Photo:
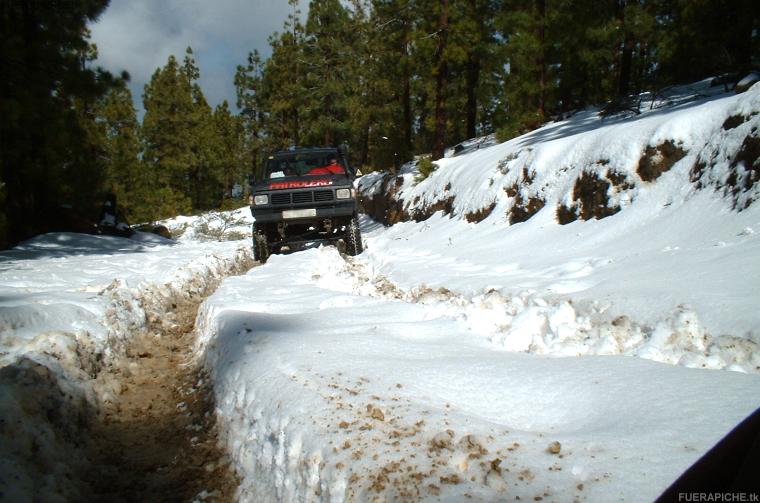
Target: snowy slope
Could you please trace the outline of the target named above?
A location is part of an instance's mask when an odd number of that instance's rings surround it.
[[[760,85],[743,94],[714,96],[654,110],[626,120],[582,114],[564,122],[549,125],[526,136],[461,157],[443,158],[436,173],[418,184],[410,169],[390,184],[392,197],[412,219],[442,200],[449,200],[450,215],[438,214],[420,224],[404,223],[368,238],[372,266],[406,289],[421,285],[451,289],[467,299],[495,290],[503,299],[519,299],[531,307],[532,315],[518,319],[500,317],[490,331],[491,338],[509,349],[566,354],[607,353],[637,354],[677,364],[682,348],[669,355],[657,341],[693,346],[688,365],[758,371],[760,264],[760,212],[757,204],[745,207],[760,194],[760,167],[757,160],[760,120]],[[638,172],[645,163],[647,148],[668,141],[680,145],[686,154],[652,182],[643,180]],[[384,179],[375,173],[359,182],[366,195],[380,197]],[[532,199],[539,208],[526,222],[508,224],[519,206]],[[626,327],[624,334],[593,333],[589,325],[610,324],[617,320]],[[569,331],[582,336],[577,350],[552,343]],[[581,221],[589,201],[603,204],[602,218]],[[492,210],[480,224],[468,223],[468,215],[492,204]],[[579,219],[560,226],[557,219],[575,204]],[[586,179],[608,181],[589,196]],[[567,320],[549,320],[559,309]],[[734,355],[726,354],[723,347],[740,348]]]

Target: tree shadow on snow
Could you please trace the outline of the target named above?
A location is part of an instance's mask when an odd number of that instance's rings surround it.
[[[102,235],[96,235],[63,232],[45,234],[23,242],[12,249],[0,252],[0,263],[13,261],[32,260],[47,258],[60,258],[85,255],[109,255],[144,252],[161,245],[177,245],[174,241],[158,236],[144,237],[142,232],[138,234],[139,239]]]
[[[216,317],[216,324],[218,331],[213,340],[206,346],[203,359],[216,381],[226,383],[228,375],[237,373],[237,365],[241,360],[240,355],[256,352],[266,352],[271,344],[276,344],[278,348],[283,348],[283,342],[287,348],[287,339],[303,338],[303,333],[314,329],[308,322],[308,317],[301,314],[275,314],[230,310],[222,313]],[[278,356],[287,359],[287,354]],[[214,355],[208,354],[214,351]]]
[[[720,94],[715,96],[703,97],[666,106],[650,111],[645,111],[639,115],[619,114],[602,117],[598,116],[599,110],[594,109],[581,111],[565,121],[555,125],[550,124],[533,132],[527,134],[517,143],[521,148],[545,142],[561,139],[608,126],[623,123],[633,124],[641,120],[650,118],[703,105],[709,102],[725,98],[732,95]]]

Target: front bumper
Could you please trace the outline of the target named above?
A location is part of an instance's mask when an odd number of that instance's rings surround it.
[[[285,218],[282,213],[286,214],[292,208],[262,208],[251,205],[251,212],[257,223],[285,222],[283,223],[299,223],[330,218],[341,217],[350,217],[354,215],[356,211],[356,203],[352,199],[345,202],[337,203],[327,206],[313,208],[317,213],[313,216],[290,218]],[[296,209],[304,209],[306,208],[300,207]]]

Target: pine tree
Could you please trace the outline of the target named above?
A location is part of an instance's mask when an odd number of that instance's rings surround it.
[[[493,20],[496,10],[496,3],[492,0],[451,0],[446,54],[448,62],[449,79],[446,117],[447,115],[445,141],[446,145],[453,145],[465,139],[475,137],[478,133],[480,125],[490,120],[491,112],[487,110],[491,101],[485,93],[498,91],[498,82],[494,82],[494,76],[500,77],[499,65],[494,63],[498,56],[495,47]]]
[[[449,62],[447,42],[449,33],[449,0],[439,0],[439,18],[437,36],[437,44],[434,56],[435,66],[435,114],[434,133],[431,158],[434,161],[443,157],[446,144],[447,123],[446,108],[446,101],[448,96]]]
[[[152,189],[146,182],[145,167],[140,158],[140,140],[138,123],[131,93],[126,86],[120,86],[111,90],[97,105],[98,122],[103,128],[103,139],[105,178],[105,188],[116,196],[119,205],[128,221],[137,222],[149,219],[145,206],[146,192]]]
[[[367,161],[375,167],[386,168],[390,166],[396,167],[412,158],[414,121],[412,98],[413,63],[411,55],[415,20],[415,9],[414,0],[374,0],[370,17],[367,21],[367,54],[362,68],[365,72],[366,88],[362,95],[362,107],[369,115],[369,123],[366,127],[366,141]]]
[[[263,88],[263,81],[264,65],[257,50],[248,54],[246,66],[238,65],[234,80],[237,99],[236,105],[240,110],[239,116],[242,128],[241,137],[241,166],[244,166],[248,173],[257,173],[260,168],[261,160],[267,147],[266,143],[267,108]]]
[[[243,145],[244,131],[241,118],[231,114],[226,100],[215,108],[213,116],[214,130],[216,138],[216,145],[217,175],[221,182],[223,198],[229,199],[234,198],[235,188],[243,186],[246,171]]]
[[[465,76],[464,81],[466,100],[465,109],[465,138],[473,138],[479,134],[480,125],[489,123],[492,112],[483,109],[488,105],[489,92],[495,92],[493,79],[488,77],[499,73],[499,68],[493,66],[493,62],[498,59],[495,42],[493,21],[497,9],[496,2],[492,0],[469,0],[465,11],[467,25],[466,32],[462,38],[465,45],[466,59],[464,72]]]
[[[373,56],[370,46],[371,34],[371,27],[369,15],[369,6],[358,0],[354,0],[349,14],[348,31],[353,41],[346,47],[348,60],[343,76],[346,87],[346,96],[344,101],[346,109],[348,128],[344,142],[352,146],[351,155],[353,164],[361,166],[367,166],[369,162],[369,154],[370,136],[372,132],[372,109],[371,98],[375,93],[371,67]]]
[[[188,212],[192,206],[189,194],[189,183],[191,172],[199,161],[191,146],[195,141],[195,125],[192,120],[195,110],[192,85],[181,69],[173,54],[164,67],[155,71],[150,82],[146,84],[143,96],[143,104],[146,111],[141,130],[144,152],[144,161],[147,165],[154,190],[150,191],[151,199],[148,203],[149,207],[154,208],[154,217],[165,217]]]
[[[306,143],[317,145],[335,145],[346,140],[350,128],[348,122],[346,101],[349,95],[349,82],[351,78],[351,61],[348,49],[352,43],[350,37],[348,13],[339,0],[311,0],[305,28],[304,55],[306,76],[305,83],[307,91],[304,96],[304,105],[303,122]]]
[[[265,66],[263,82],[264,95],[269,107],[268,131],[271,148],[283,148],[301,143],[303,130],[303,116],[308,89],[305,83],[304,52],[305,41],[304,27],[299,19],[298,0],[288,0],[293,9],[284,25],[282,34],[275,33],[270,38],[272,54]]]
[[[114,80],[107,72],[87,67],[95,52],[88,42],[87,24],[97,18],[107,6],[107,0],[82,0],[63,3],[22,0],[0,3],[0,29],[3,35],[0,45],[0,96],[3,111],[0,115],[0,175],[5,194],[4,208],[6,227],[4,235],[0,235],[0,245],[5,245],[53,228],[62,203],[85,212],[95,204],[100,184],[99,172],[91,156],[94,146],[89,143],[93,136],[87,133],[92,116],[88,107],[113,84]]]
[[[440,52],[441,20],[441,0],[414,0],[414,29],[411,35],[412,45],[411,49],[412,73],[412,112],[416,124],[414,143],[415,152],[430,152],[435,142],[436,81],[437,73],[442,59],[447,54]],[[447,86],[442,86],[442,91]]]
[[[530,2],[505,2],[499,24],[506,43],[505,50],[508,66],[508,73],[505,80],[505,100],[507,117],[503,137],[513,136],[540,125],[544,120],[549,106],[547,102],[550,91],[547,87],[548,78],[547,43],[547,17],[546,2],[542,0],[535,0]]]
[[[219,160],[219,153],[222,148],[222,141],[216,130],[212,109],[205,98],[199,85],[200,71],[195,61],[192,49],[187,47],[181,73],[190,85],[192,100],[192,112],[187,118],[187,126],[192,132],[193,141],[188,145],[196,162],[188,169],[187,186],[184,193],[191,198],[193,208],[197,210],[206,210],[219,207],[223,196],[222,177],[222,169]]]

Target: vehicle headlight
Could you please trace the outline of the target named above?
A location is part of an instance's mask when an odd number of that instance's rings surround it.
[[[336,192],[336,198],[339,199],[347,199],[351,198],[352,194],[351,193],[351,189],[343,188],[341,189],[337,189]]]
[[[269,200],[268,195],[258,195],[254,196],[254,204],[257,205],[264,205],[268,204]]]

